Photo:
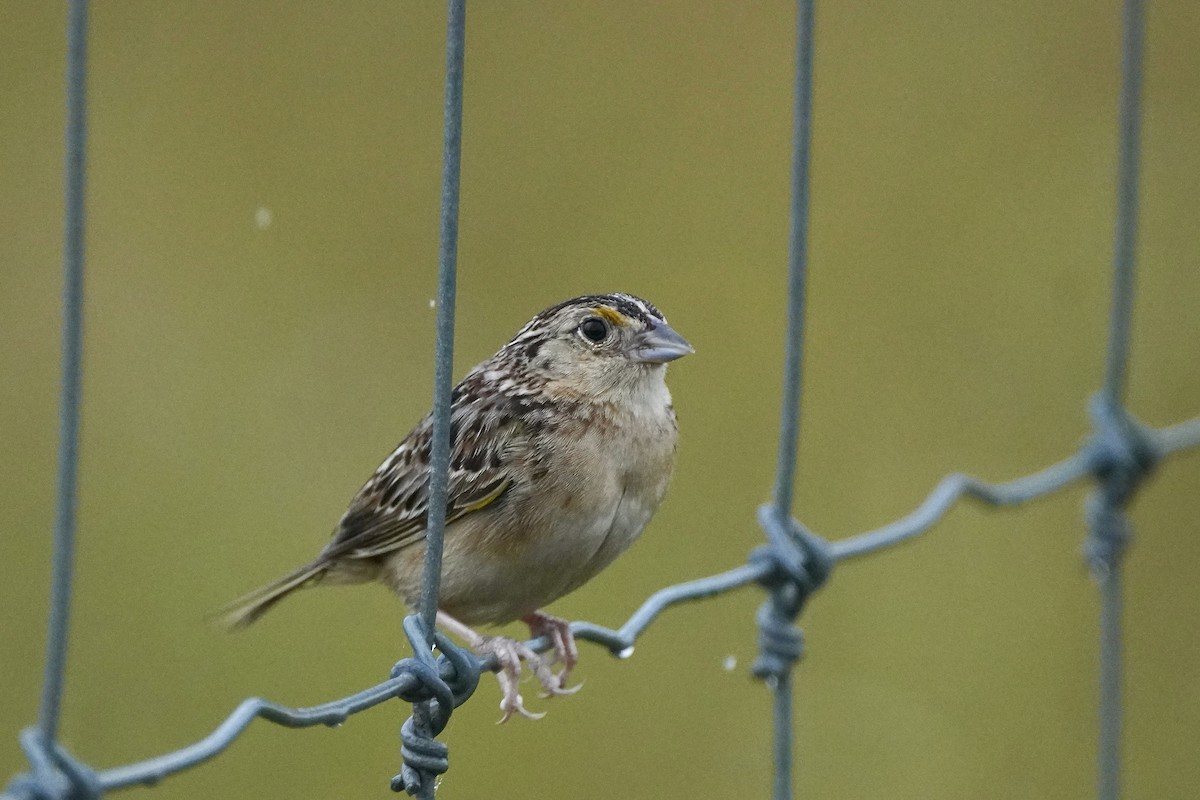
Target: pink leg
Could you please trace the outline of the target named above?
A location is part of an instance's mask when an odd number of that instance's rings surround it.
[[[521,618],[529,626],[532,637],[546,636],[552,644],[554,659],[562,664],[562,669],[556,677],[557,684],[554,690],[542,684],[550,694],[572,694],[579,689],[581,685],[568,689],[564,688],[569,675],[578,662],[578,650],[567,620],[539,610]]]

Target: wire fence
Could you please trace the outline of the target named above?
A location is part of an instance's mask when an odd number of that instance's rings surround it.
[[[1086,505],[1086,555],[1101,592],[1098,799],[1115,800],[1120,790],[1121,684],[1121,563],[1132,533],[1125,511],[1143,479],[1165,455],[1200,445],[1200,418],[1157,430],[1135,421],[1123,404],[1132,305],[1137,213],[1143,10],[1141,0],[1126,0],[1124,7],[1117,204],[1110,327],[1103,389],[1089,401],[1094,434],[1076,453],[1031,475],[996,485],[957,473],[943,479],[912,514],[884,526],[833,543],[820,538],[792,517],[802,379],[812,97],[813,1],[798,0],[787,333],[778,463],[773,500],[757,512],[768,543],[751,553],[748,563],[713,576],[665,588],[652,595],[618,630],[580,621],[570,626],[577,637],[623,655],[662,612],[676,603],[710,597],[756,582],[769,593],[757,616],[760,653],[752,669],[774,692],[775,799],[792,797],[792,668],[803,654],[803,633],[794,624],[808,597],[828,579],[835,564],[897,545],[928,530],[963,497],[993,506],[1020,505],[1091,477],[1096,483]],[[403,624],[415,655],[396,664],[389,680],[351,696],[309,708],[294,709],[256,698],[246,700],[206,738],[176,751],[128,765],[98,771],[71,755],[58,741],[72,578],[81,372],[86,119],[87,1],[71,0],[68,20],[62,388],[51,597],[44,680],[38,724],[19,735],[31,769],[11,780],[0,800],[94,799],[116,789],[151,784],[219,755],[258,717],[289,728],[340,724],[350,716],[396,697],[413,704],[413,714],[401,729],[403,769],[392,781],[392,789],[431,799],[439,776],[449,768],[447,747],[436,740],[454,709],[472,695],[482,672],[497,668],[493,658],[478,659],[434,630],[444,528],[454,316],[466,0],[449,1],[430,515],[421,608]],[[527,644],[538,653],[549,649],[550,642],[541,637]]]

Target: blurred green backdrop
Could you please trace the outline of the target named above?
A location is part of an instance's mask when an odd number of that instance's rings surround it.
[[[242,636],[214,631],[205,614],[313,555],[362,481],[430,403],[444,27],[442,3],[141,3],[96,3],[92,30],[86,370],[79,554],[63,735],[80,757],[104,768],[197,740],[248,694],[304,706],[375,684],[404,652],[400,605],[379,588],[327,589],[298,596]],[[826,537],[844,537],[906,514],[948,470],[1009,479],[1064,457],[1088,434],[1083,402],[1100,381],[1108,299],[1118,75],[1118,2],[827,3],[818,8],[809,340],[798,490],[799,516]],[[675,487],[641,543],[600,578],[555,606],[560,614],[617,625],[657,587],[732,567],[760,540],[753,514],[772,484],[782,351],[793,31],[790,3],[478,3],[469,10],[457,373],[491,353],[540,307],[586,291],[624,290],[650,297],[699,350],[671,370],[683,441]],[[964,506],[917,543],[841,569],[804,616],[810,652],[797,673],[798,792],[817,798],[1086,798],[1093,789],[1097,601],[1080,559],[1082,486],[1024,509],[990,513]],[[578,696],[530,704],[549,716],[498,727],[494,681],[453,717],[445,797],[765,797],[769,786],[769,695],[748,677],[759,592],[749,591],[669,612],[625,662],[586,648]],[[6,514],[0,587],[0,778],[22,768],[14,734],[36,716],[46,608],[58,375],[63,5],[3,0],[0,51],[0,498]],[[1149,8],[1140,257],[1129,402],[1141,419],[1163,425],[1200,412],[1200,138],[1200,4],[1175,0]],[[1128,562],[1127,787],[1131,797],[1192,798],[1200,781],[1199,456],[1172,459],[1146,488],[1133,511],[1138,536]],[[294,732],[257,724],[218,761],[169,780],[144,798],[386,797],[406,708],[398,701],[356,717],[341,729]]]

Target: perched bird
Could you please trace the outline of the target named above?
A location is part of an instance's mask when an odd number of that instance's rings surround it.
[[[468,642],[477,653],[497,655],[504,722],[514,713],[530,716],[516,687],[523,659],[549,694],[562,694],[578,655],[567,621],[541,611],[542,607],[584,584],[634,542],[662,501],[674,468],[677,437],[676,419],[665,378],[667,363],[693,352],[691,345],[668,325],[661,312],[648,302],[625,293],[580,296],[541,311],[491,358],[473,368],[452,391],[451,460],[438,624]],[[350,503],[330,541],[313,561],[226,608],[225,622],[235,627],[249,624],[294,590],[319,583],[385,582],[412,608],[419,599],[425,545],[432,417],[427,415],[385,460]],[[544,660],[513,639],[482,635],[467,626],[517,621],[526,621],[533,636],[547,635],[563,668],[555,675]]]

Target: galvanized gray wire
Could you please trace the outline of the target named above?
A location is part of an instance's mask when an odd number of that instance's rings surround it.
[[[1113,422],[1112,432],[1129,439],[1134,431],[1119,429],[1125,415],[1123,404],[1131,324],[1137,224],[1144,16],[1142,0],[1125,0],[1123,13],[1122,74],[1118,122],[1119,132],[1116,216],[1113,251],[1113,288],[1104,387],[1097,407],[1108,416],[1098,424]],[[1097,780],[1098,800],[1116,800],[1120,795],[1121,683],[1121,560],[1131,532],[1123,510],[1137,482],[1153,465],[1154,459],[1139,463],[1133,459],[1134,474],[1122,475],[1118,465],[1098,475],[1101,485],[1089,499],[1089,559],[1101,592]],[[1129,489],[1115,484],[1130,481]]]
[[[443,171],[440,222],[433,418],[424,565],[420,603],[423,641],[410,629],[408,633],[419,663],[423,663],[430,678],[429,694],[442,689],[428,655],[434,643],[442,565],[443,545],[447,508],[453,366],[454,314],[455,308],[462,124],[463,75],[465,48],[465,0],[449,0],[448,11],[444,103]],[[432,739],[446,723],[434,724],[434,700],[426,698],[414,705],[413,716],[401,733],[405,747],[403,771],[392,780],[392,789],[432,800],[436,786],[436,778],[447,766],[445,747]],[[424,768],[414,768],[414,753],[421,753]],[[452,709],[443,701],[440,705],[447,718]]]
[[[80,403],[82,372],[84,249],[86,174],[86,81],[88,1],[72,0],[69,6],[67,28],[66,110],[64,208],[62,375],[61,379],[59,444],[57,466],[51,594],[43,688],[40,702],[39,729],[45,746],[52,747],[57,738],[66,662],[73,568],[77,488]]]
[[[1131,534],[1124,510],[1148,471],[1173,452],[1200,447],[1200,418],[1156,430],[1137,422],[1122,405],[1132,315],[1143,17],[1141,0],[1125,0],[1117,208],[1110,332],[1103,388],[1090,404],[1095,434],[1079,451],[1029,476],[994,485],[957,472],[944,478],[912,513],[886,526],[829,543],[791,518],[801,391],[809,147],[811,128],[813,1],[798,0],[795,120],[787,343],[778,467],[773,502],[758,511],[769,544],[752,553],[747,565],[657,591],[617,630],[581,621],[571,625],[576,637],[625,656],[660,613],[678,603],[710,597],[754,583],[767,587],[770,597],[758,613],[761,653],[754,670],[772,685],[775,709],[775,798],[791,798],[791,669],[803,651],[803,636],[793,623],[806,600],[828,577],[834,566],[907,541],[931,528],[964,497],[991,506],[1021,505],[1091,477],[1097,482],[1088,504],[1087,556],[1101,588],[1101,609],[1098,798],[1112,800],[1120,795],[1120,560]],[[52,587],[45,676],[39,723],[19,736],[31,770],[12,779],[0,800],[93,799],[113,790],[154,783],[219,755],[258,717],[289,728],[340,724],[351,716],[395,697],[414,703],[414,715],[402,732],[407,765],[393,785],[431,798],[436,776],[448,766],[445,748],[434,739],[454,708],[470,696],[482,670],[495,669],[494,659],[478,660],[434,631],[444,518],[453,337],[465,1],[449,0],[443,180],[429,542],[420,613],[404,621],[415,655],[395,665],[391,679],[351,696],[309,708],[290,708],[257,698],[246,699],[210,735],[184,748],[136,763],[98,771],[73,757],[56,741],[66,653],[71,581],[81,365],[86,81],[87,0],[71,0],[68,24],[67,144],[65,191],[63,373]],[[528,643],[538,653],[549,649],[549,641],[539,638]],[[443,652],[435,661],[431,646]]]
[[[447,31],[442,190],[440,221],[434,389],[426,549],[420,611],[427,638],[432,641],[441,577],[443,538],[445,526],[450,448],[451,396],[453,385],[453,359],[462,125],[462,104],[465,37],[465,0],[450,0]]]
[[[813,0],[797,0],[789,250],[787,330],[778,455],[773,507],[768,511],[768,532],[791,517],[799,436],[803,370],[804,326],[808,244],[810,143],[812,134]],[[762,654],[756,663],[755,674],[768,680],[773,694],[774,764],[773,796],[778,800],[785,800],[792,795],[792,665],[803,653],[802,633],[792,625],[806,597],[795,596],[795,584],[784,580],[769,585],[770,596],[758,613]]]

